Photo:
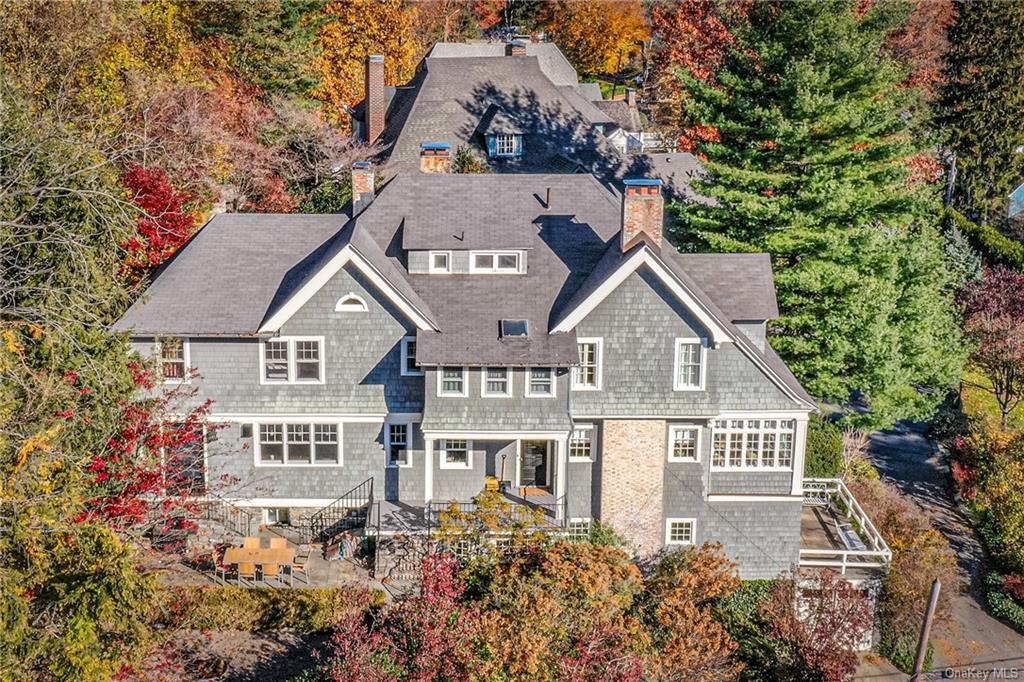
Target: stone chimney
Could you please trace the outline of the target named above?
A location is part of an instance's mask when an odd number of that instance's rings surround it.
[[[375,143],[383,132],[385,125],[384,68],[384,57],[380,55],[370,55],[367,59],[365,77],[365,119],[366,141],[369,145]]]
[[[424,173],[450,173],[452,161],[449,142],[425,142],[420,144],[420,171]]]
[[[629,108],[635,109],[637,105],[636,98],[636,90],[633,88],[626,88],[626,101]]]
[[[527,45],[525,41],[520,39],[516,39],[508,42],[505,47],[505,52],[506,56],[510,56],[523,57],[527,56]]]
[[[663,239],[663,207],[662,184],[661,179],[640,178],[624,179],[624,188],[622,210],[621,249],[624,253],[640,240],[643,240],[656,249],[660,249]]]
[[[370,161],[358,161],[352,164],[352,216],[354,217],[363,211],[375,199],[375,173]]]

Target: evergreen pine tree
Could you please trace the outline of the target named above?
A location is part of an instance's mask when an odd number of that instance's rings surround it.
[[[921,152],[926,142],[911,135],[914,92],[902,87],[907,71],[882,51],[886,36],[904,19],[907,7],[892,3],[876,3],[865,12],[852,0],[809,3],[756,3],[745,25],[736,28],[738,42],[712,84],[688,77],[690,124],[712,126],[711,141],[702,145],[713,179],[701,187],[715,204],[679,206],[674,238],[684,247],[731,251],[767,251],[773,255],[781,316],[772,326],[772,342],[813,395],[844,403],[860,392],[872,406],[864,421],[883,426],[898,418],[922,416],[933,408],[935,399],[920,387],[944,388],[955,382],[960,366],[959,344],[945,265],[943,238],[934,227],[935,188],[913,182],[907,160]]]
[[[1022,180],[1024,173],[1024,154],[1017,151],[1024,143],[1024,12],[1019,3],[1005,1],[989,2],[968,2],[957,0],[958,16],[950,31],[951,50],[946,57],[946,81],[938,104],[937,121],[947,143],[956,155],[956,179],[954,204],[972,218],[984,223],[1005,216],[1007,196]]]

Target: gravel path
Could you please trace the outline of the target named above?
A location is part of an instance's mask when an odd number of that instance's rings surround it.
[[[957,553],[964,576],[963,585],[942,587],[957,590],[952,606],[954,623],[947,630],[933,633],[935,652],[934,672],[928,679],[969,679],[967,672],[973,670],[976,679],[998,679],[998,671],[1004,671],[1002,679],[1024,679],[1024,637],[988,614],[984,607],[980,586],[980,574],[984,558],[983,550],[968,523],[955,504],[945,462],[936,444],[925,436],[925,425],[901,423],[894,430],[872,434],[868,456],[886,480],[893,482],[905,494],[915,499],[930,516],[934,526],[946,536]],[[857,679],[901,679],[888,665],[868,662],[858,672]],[[951,675],[947,668],[955,668]],[[988,678],[981,677],[988,670]]]

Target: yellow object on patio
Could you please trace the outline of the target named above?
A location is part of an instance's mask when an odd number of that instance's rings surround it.
[[[499,491],[500,485],[498,479],[494,476],[487,476],[485,479],[485,492],[495,492]]]

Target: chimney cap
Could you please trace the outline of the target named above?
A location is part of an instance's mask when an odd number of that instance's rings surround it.
[[[623,181],[625,186],[655,186],[659,187],[663,184],[661,178],[628,178]]]
[[[451,145],[447,142],[424,142],[420,144],[421,150],[450,150]]]
[[[357,161],[352,164],[352,169],[367,170],[372,168],[371,162],[364,160],[360,160],[362,161]]]
[[[372,54],[367,57],[369,62],[384,62],[384,56],[379,54]]]

